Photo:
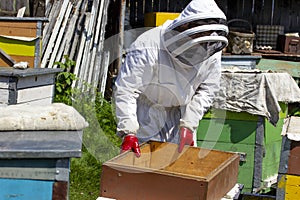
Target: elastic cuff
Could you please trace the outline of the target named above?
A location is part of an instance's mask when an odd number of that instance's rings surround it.
[[[127,135],[131,134],[132,135],[136,135],[136,134],[132,132],[118,131],[117,133],[117,137],[118,136],[122,138],[126,136]]]
[[[184,120],[180,119],[180,123],[179,126],[180,128],[183,127],[187,128],[191,130],[193,132],[196,130],[195,127],[192,126],[185,122]]]

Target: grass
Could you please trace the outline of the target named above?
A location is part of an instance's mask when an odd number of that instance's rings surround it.
[[[84,148],[83,147],[82,157],[80,158],[72,158],[71,161],[70,184],[69,196],[70,200],[96,200],[99,195],[100,187],[101,167],[102,163],[100,162],[94,157]]]
[[[59,73],[56,78],[55,89],[55,95],[54,102],[59,102],[64,103],[73,107],[82,115],[89,124],[89,126],[83,130],[82,146],[82,156],[79,158],[71,158],[70,171],[70,177],[69,200],[95,200],[99,197],[100,187],[101,167],[104,162],[119,154],[119,148],[121,144],[121,139],[116,136],[116,122],[114,114],[114,108],[112,103],[104,99],[97,91],[97,89],[93,90],[90,86],[86,85],[89,91],[85,92],[78,91],[71,87],[73,81],[76,81],[76,76],[70,72],[76,63],[65,56],[65,63],[57,62],[55,63],[65,71]]]
[[[88,121],[89,125],[85,130],[84,128],[82,154],[81,158],[71,158],[70,187],[69,196],[70,200],[95,200],[99,197],[100,187],[101,167],[104,162],[112,158],[118,154],[121,141],[116,135],[116,126],[112,104],[98,96],[94,102],[86,101],[83,97],[77,103],[79,104],[73,103],[73,107]],[[81,97],[87,96],[85,94]]]

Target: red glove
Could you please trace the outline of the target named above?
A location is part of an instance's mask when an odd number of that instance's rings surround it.
[[[181,153],[185,145],[188,145],[193,146],[194,144],[193,136],[193,132],[189,129],[184,127],[181,127],[179,133],[179,143],[178,152]]]
[[[131,150],[135,153],[136,157],[140,157],[141,153],[140,151],[140,147],[138,143],[138,138],[133,134],[130,134],[126,135],[123,139],[123,141],[121,145],[121,153],[125,152],[126,151]]]

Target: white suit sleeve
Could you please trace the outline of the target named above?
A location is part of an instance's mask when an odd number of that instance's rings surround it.
[[[219,85],[221,74],[221,60],[219,59],[214,59],[210,66],[209,67],[206,75],[207,77],[199,86],[191,100],[182,111],[182,117],[180,121],[180,126],[188,128],[194,131],[196,130],[199,124],[199,122],[202,118],[205,113],[210,107],[212,105],[215,94],[219,89]]]
[[[117,125],[117,131],[120,132],[121,131],[127,133],[134,133],[138,130],[139,126],[137,118],[137,99],[140,93],[142,93],[147,85],[151,79],[151,62],[152,58],[151,54],[148,49],[132,50],[127,54],[126,59],[120,70],[118,77],[115,84],[114,98],[115,102],[116,109]]]

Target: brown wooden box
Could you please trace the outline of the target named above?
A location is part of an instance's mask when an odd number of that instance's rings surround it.
[[[103,197],[113,198],[119,200],[151,200],[168,199],[177,200],[190,199],[213,200],[215,199],[220,200],[229,190],[233,188],[237,181],[239,161],[239,156],[234,153],[213,150],[203,149],[195,147],[186,147],[180,155],[177,151],[178,144],[154,142],[152,141],[141,145],[141,150],[142,154],[140,158],[136,158],[132,152],[126,152],[104,163],[102,167],[102,171],[100,189],[100,196]]]
[[[0,48],[16,62],[28,62],[28,66],[32,68],[36,68],[40,67],[41,52],[43,24],[49,20],[45,18],[33,17],[24,17],[20,18],[12,17],[4,17],[0,16]],[[0,54],[0,67],[7,67],[11,66]]]
[[[300,140],[299,142],[300,134],[300,117],[294,116],[290,116],[292,117],[287,118],[285,122],[285,125],[283,129],[283,134],[281,148],[280,162],[279,171],[280,174],[286,174],[300,176],[300,170],[299,166],[300,162]]]
[[[300,54],[300,37],[288,36],[283,35],[279,35],[278,38],[277,45],[277,49],[282,52],[284,53],[299,54]]]

